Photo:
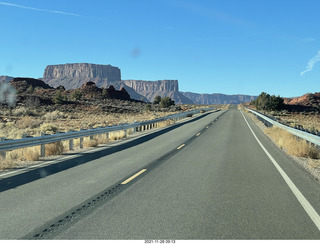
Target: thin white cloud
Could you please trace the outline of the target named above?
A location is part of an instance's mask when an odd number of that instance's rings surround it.
[[[305,70],[299,74],[301,75],[301,76],[305,74],[307,72],[311,71],[313,68],[316,62],[317,63],[319,60],[320,62],[320,49],[315,56],[310,59]]]
[[[0,1],[0,5],[3,5],[13,7],[25,9],[36,11],[38,11],[50,13],[57,14],[68,15],[72,16],[81,17],[81,15],[73,13],[60,11],[52,10],[37,8],[26,6],[16,4],[5,2]]]

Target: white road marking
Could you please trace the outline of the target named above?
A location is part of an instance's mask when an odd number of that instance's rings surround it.
[[[248,126],[258,143],[272,162],[283,178],[289,187],[300,203],[309,216],[317,227],[320,232],[320,217],[319,215],[308,201],[299,190],[288,176],[279,165],[276,161],[266,149],[262,144],[253,131],[251,127],[245,117],[241,111],[243,117]]]

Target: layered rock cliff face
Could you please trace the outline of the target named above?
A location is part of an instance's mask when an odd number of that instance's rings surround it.
[[[214,104],[237,104],[249,102],[256,99],[257,97],[258,96],[242,95],[227,95],[218,93],[212,94],[202,94],[187,92],[180,92],[196,104],[207,104],[205,105]]]
[[[121,73],[119,68],[109,65],[102,65],[83,63],[74,63],[70,64],[48,65],[45,70],[44,74],[43,79],[46,83],[53,87],[64,86],[67,90],[71,89],[75,89],[80,87],[87,82],[91,81],[95,83],[99,87],[108,87],[112,82],[121,80]]]
[[[189,99],[180,93],[179,90],[178,81],[176,80],[163,80],[153,81],[133,80],[125,80],[121,81],[125,86],[130,87],[136,91],[136,92],[145,97],[149,100],[147,101],[153,102],[154,98],[157,96],[165,97],[169,97],[174,100],[176,104],[192,104],[193,102]]]

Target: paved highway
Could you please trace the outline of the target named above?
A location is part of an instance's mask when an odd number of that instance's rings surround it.
[[[236,109],[207,114],[157,132],[83,154],[76,158],[72,158],[23,173],[0,176],[0,214],[1,218],[0,239],[180,239],[320,239],[320,187],[319,183],[275,146],[257,127],[246,114]]]

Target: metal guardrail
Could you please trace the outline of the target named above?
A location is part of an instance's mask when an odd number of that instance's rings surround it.
[[[268,117],[256,111],[251,109],[245,108],[247,110],[264,120],[273,125],[283,129],[288,132],[296,136],[306,140],[318,146],[320,146],[320,137],[316,135],[311,134],[300,130],[289,127],[271,119]]]
[[[130,129],[134,128],[135,129],[143,126],[148,128],[145,129],[153,128],[156,123],[172,119],[179,120],[198,113],[202,111],[206,112],[214,109],[213,106],[212,108],[200,109],[189,111],[160,118],[152,120],[121,125],[108,127],[98,128],[86,130],[74,131],[65,133],[49,135],[45,135],[38,137],[25,138],[21,139],[9,140],[0,141],[0,153],[4,158],[7,151],[22,148],[41,145],[41,157],[44,157],[45,155],[44,145],[55,142],[70,140],[92,136],[111,132],[116,131],[121,131]]]

